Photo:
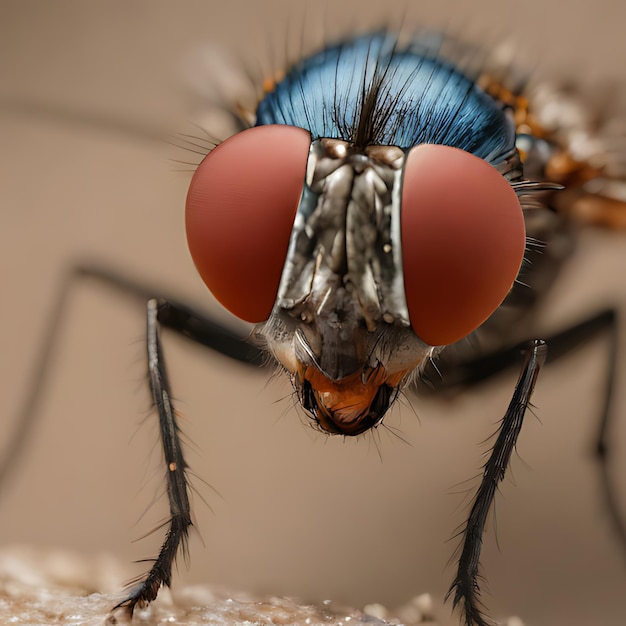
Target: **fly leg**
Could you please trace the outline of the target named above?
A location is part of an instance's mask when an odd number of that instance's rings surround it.
[[[615,534],[626,560],[626,519],[617,499],[612,469],[613,451],[610,434],[612,419],[616,419],[612,404],[616,384],[619,350],[619,329],[617,312],[613,309],[606,309],[548,337],[545,341],[549,348],[547,363],[560,359],[581,346],[603,335],[607,335],[609,341],[607,355],[606,376],[596,438],[593,448],[593,453],[597,460],[600,475],[599,479],[605,505]],[[444,371],[443,381],[437,385],[439,389],[448,386],[467,386],[475,384],[514,365],[519,355],[519,347],[515,346],[498,351],[461,364],[456,364],[450,372]]]
[[[453,606],[461,609],[466,626],[487,626],[488,624],[482,610],[479,582],[479,563],[484,528],[495,497],[498,484],[503,480],[522,425],[525,413],[540,369],[545,361],[547,352],[546,343],[540,340],[534,340],[525,351],[525,361],[512,398],[500,425],[495,443],[490,456],[484,468],[482,480],[474,498],[469,517],[461,533],[462,543],[456,576],[447,595],[453,597]]]
[[[144,302],[148,299],[147,326],[148,377],[153,404],[158,413],[166,470],[167,489],[170,511],[164,543],[149,572],[140,579],[127,598],[114,608],[124,607],[131,615],[136,606],[142,606],[155,599],[161,585],[170,585],[172,565],[179,551],[185,551],[191,518],[186,464],[181,443],[180,433],[171,401],[171,395],[159,335],[159,326],[170,328],[193,341],[241,362],[258,365],[263,362],[263,352],[258,348],[209,316],[169,297],[157,297],[160,291],[132,280],[105,267],[94,265],[81,265],[74,268],[65,276],[44,336],[44,342],[27,391],[26,400],[18,417],[17,426],[4,459],[0,460],[0,483],[14,467],[34,428],[39,406],[51,366],[71,291],[77,280],[83,278],[101,283],[117,292]]]
[[[167,302],[150,299],[147,305],[147,343],[148,377],[153,405],[158,411],[160,435],[166,468],[167,492],[170,512],[165,539],[158,555],[148,573],[139,579],[127,597],[113,609],[125,608],[131,616],[136,606],[143,607],[156,598],[161,585],[171,586],[172,565],[180,549],[186,555],[189,528],[192,524],[189,496],[189,484],[186,472],[188,466],[184,457],[179,427],[171,400],[171,394],[159,334],[159,308],[166,310],[170,307]]]
[[[160,325],[166,326],[201,344],[214,346],[214,323],[187,306],[164,299],[149,299],[147,306],[147,342],[148,376],[153,405],[157,410],[166,471],[167,490],[170,512],[165,539],[159,553],[148,572],[138,579],[127,597],[113,609],[124,608],[132,616],[135,607],[145,606],[156,598],[161,585],[170,586],[173,563],[180,551],[186,555],[189,528],[192,524],[189,496],[189,483],[186,471],[188,466],[185,460],[176,413],[171,401],[171,395],[159,333]],[[239,347],[241,354],[237,351],[237,343],[229,347],[230,356],[244,360],[249,353],[249,346],[244,344]]]

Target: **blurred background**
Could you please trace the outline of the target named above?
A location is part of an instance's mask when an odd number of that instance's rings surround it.
[[[7,443],[24,396],[63,271],[78,259],[98,260],[226,316],[207,294],[189,259],[184,236],[183,206],[190,173],[175,172],[179,151],[150,137],[185,130],[197,101],[188,77],[203,84],[206,59],[232,59],[232,67],[269,72],[297,49],[304,32],[308,47],[335,34],[348,34],[387,23],[434,26],[491,45],[513,41],[518,58],[540,78],[571,79],[590,93],[626,78],[626,5],[616,0],[427,2],[189,1],[87,2],[3,1],[0,5],[0,297],[2,316],[0,327],[0,442]],[[310,429],[294,403],[287,379],[234,364],[165,332],[164,341],[173,388],[191,446],[189,457],[200,497],[194,499],[198,533],[192,534],[190,568],[181,565],[176,581],[207,582],[312,600],[331,599],[360,606],[373,602],[395,605],[425,591],[442,598],[454,574],[448,562],[457,543],[449,538],[466,517],[465,481],[477,475],[487,439],[507,406],[517,376],[512,372],[450,401],[414,398],[396,406],[385,420],[406,442],[383,429],[354,441],[326,437]],[[156,421],[149,413],[144,380],[144,307],[100,286],[82,282],[71,297],[36,429],[0,499],[0,542],[69,548],[88,554],[108,551],[127,561],[155,555],[162,537],[159,532],[133,544],[166,515],[164,498],[141,516],[162,488]],[[532,625],[622,624],[626,610],[626,569],[602,507],[597,474],[591,455],[605,367],[606,343],[601,340],[542,372],[534,398],[537,418],[529,415],[497,504],[497,543],[492,522],[484,546],[483,567],[488,583],[487,604],[496,618],[516,614]],[[607,304],[626,306],[626,235],[590,229],[546,303],[543,330],[559,328]],[[626,393],[619,383],[613,432],[621,503],[626,507]],[[220,79],[237,78],[229,68]]]

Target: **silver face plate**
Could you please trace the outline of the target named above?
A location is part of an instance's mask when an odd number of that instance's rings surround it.
[[[393,342],[384,340],[393,335],[401,367],[407,366],[407,350],[400,346],[409,346],[413,363],[421,360],[428,347],[416,337],[410,327],[403,282],[400,228],[400,191],[405,153],[397,147],[373,146],[362,152],[353,150],[347,142],[331,139],[320,139],[311,143],[306,182],[294,224],[288,254],[279,289],[277,301],[265,335],[272,347],[277,336],[283,347],[276,352],[279,358],[287,348],[284,343],[292,343],[294,351],[331,380],[341,380],[366,366],[374,367],[381,361],[387,368],[393,360],[388,348]],[[286,368],[293,371],[287,358]]]

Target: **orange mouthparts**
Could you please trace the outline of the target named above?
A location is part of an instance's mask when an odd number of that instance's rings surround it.
[[[330,380],[318,368],[301,364],[298,372],[292,377],[302,405],[313,417],[322,429],[328,433],[354,436],[362,433],[378,424],[396,398],[401,384],[411,370],[400,371],[389,375],[382,365],[356,372],[340,380]]]

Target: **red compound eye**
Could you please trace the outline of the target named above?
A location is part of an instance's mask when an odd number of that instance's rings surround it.
[[[239,318],[255,323],[267,320],[274,305],[287,252],[290,236],[303,187],[311,138],[307,131],[292,126],[266,125],[248,129],[227,139],[206,156],[192,178],[186,202],[186,232],[191,255],[203,281],[221,304]]]
[[[403,178],[401,224],[404,283],[410,321],[414,332],[429,345],[444,345],[452,343],[469,334],[491,315],[504,299],[516,278],[523,259],[525,244],[525,227],[520,203],[509,183],[490,165],[481,159],[462,150],[442,145],[421,145],[412,149],[407,156]]]

